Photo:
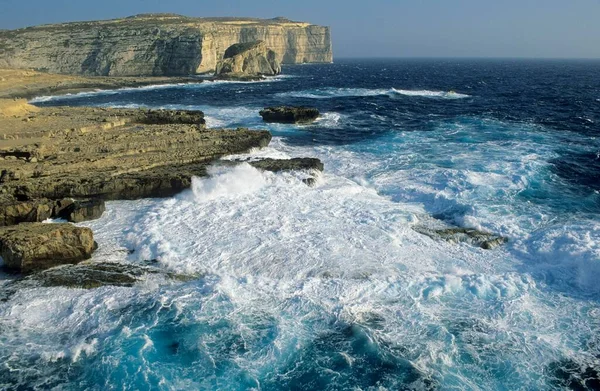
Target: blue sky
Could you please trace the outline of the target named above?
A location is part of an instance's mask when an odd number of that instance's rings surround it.
[[[80,0],[0,0],[0,29],[9,29],[45,23],[113,18],[148,12],[170,12],[194,16],[247,16],[268,18],[278,16],[332,26],[335,57],[516,57],[555,57],[600,58],[600,0],[345,0],[278,0],[209,0],[102,0],[98,1]]]

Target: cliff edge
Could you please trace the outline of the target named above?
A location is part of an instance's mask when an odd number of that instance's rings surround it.
[[[226,49],[235,44],[262,41],[275,52],[277,62],[284,64],[313,63],[327,63],[332,61],[331,30],[327,27],[292,21],[284,18],[266,19],[240,18],[194,18],[169,14],[147,14],[122,19],[45,25],[14,30],[0,31],[0,68],[34,69],[52,73],[103,76],[170,76],[214,72],[219,61],[223,59]]]

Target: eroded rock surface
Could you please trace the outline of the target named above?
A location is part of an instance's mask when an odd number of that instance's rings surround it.
[[[216,76],[223,77],[268,76],[273,76],[281,73],[281,67],[277,59],[277,55],[273,50],[269,49],[263,41],[258,41],[254,42],[233,44],[225,52],[223,60],[218,62],[216,72]]]
[[[475,229],[455,227],[449,228],[434,229],[421,226],[416,226],[412,228],[418,232],[437,240],[444,240],[453,243],[466,243],[489,250],[493,249],[507,242],[507,238],[489,233],[480,231]]]
[[[37,199],[22,201],[18,200],[11,196],[4,195],[0,197],[0,227],[14,225],[26,222],[42,222],[51,218],[61,218],[71,222],[79,223],[84,221],[93,220],[101,217],[105,210],[105,205],[104,201],[100,199],[78,200],[67,198],[61,200]]]
[[[201,128],[205,126],[204,112],[192,110],[148,110],[141,112],[135,122],[143,124],[155,124],[159,125],[172,124],[182,124],[195,125]]]
[[[281,106],[279,107],[269,107],[259,112],[265,122],[288,123],[307,123],[316,120],[320,114],[318,110],[314,108]]]
[[[90,258],[96,246],[92,231],[88,228],[79,227],[69,224],[24,223],[14,226],[0,228],[0,254],[7,268],[24,272],[28,272],[45,269],[59,265],[77,263]]]
[[[60,217],[64,218],[70,222],[77,223],[97,219],[101,217],[105,210],[105,204],[104,200],[98,199],[91,199],[89,200],[77,200],[61,211],[62,212],[55,217]]]
[[[0,226],[8,226],[26,222],[41,222],[51,217],[55,206],[53,201],[46,199],[41,199],[26,201],[19,201],[13,198],[14,197],[0,196]]]

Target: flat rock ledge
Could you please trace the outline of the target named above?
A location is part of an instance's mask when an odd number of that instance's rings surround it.
[[[260,111],[259,113],[265,122],[278,123],[310,123],[317,119],[320,113],[316,108],[283,106],[277,107],[268,107]]]
[[[502,245],[508,241],[508,238],[470,228],[453,227],[451,228],[433,229],[421,226],[412,227],[415,231],[430,237],[435,240],[443,240],[452,243],[466,243],[488,250],[493,249]]]
[[[0,254],[6,268],[26,273],[50,268],[58,265],[69,264],[74,264],[90,258],[97,245],[94,241],[92,232],[89,228],[79,227],[66,223],[62,224],[24,223],[16,226],[0,228]]]

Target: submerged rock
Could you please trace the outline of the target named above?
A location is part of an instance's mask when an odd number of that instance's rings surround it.
[[[85,261],[75,265],[63,265],[28,275],[10,282],[0,288],[0,301],[7,301],[18,289],[41,287],[63,287],[77,289],[93,289],[105,286],[132,287],[136,283],[151,275],[160,276],[172,280],[182,282],[194,280],[199,276],[182,275],[163,271],[153,267],[111,262],[103,263]]]
[[[281,106],[279,107],[268,107],[259,112],[265,122],[290,123],[304,123],[311,122],[317,119],[320,113],[316,108],[300,107]]]
[[[96,247],[92,232],[89,228],[79,227],[69,224],[24,223],[15,226],[0,228],[0,254],[7,268],[24,272],[47,269],[59,265],[77,263],[90,258]]]
[[[462,228],[458,227],[437,229],[433,229],[421,226],[412,227],[415,231],[428,236],[434,239],[444,240],[453,243],[468,243],[488,250],[493,249],[507,242],[507,238],[478,230],[469,228]]]
[[[147,275],[162,275],[168,278],[180,281],[188,281],[196,277],[193,276],[186,276],[162,271],[156,268],[111,262],[107,263],[84,262],[76,265],[68,265],[57,267],[40,272],[26,278],[37,281],[41,286],[48,287],[62,286],[60,287],[91,289],[103,286],[119,286],[130,287]]]
[[[551,363],[548,367],[548,374],[551,379],[551,383],[559,389],[580,390],[584,391],[587,390],[591,391],[596,390],[600,390],[600,367],[591,365],[580,364],[570,359],[565,359],[563,360]]]
[[[290,170],[309,170],[324,171],[324,164],[318,158],[303,158],[281,159],[264,158],[260,160],[249,162],[249,164],[256,168],[263,170],[275,172]]]
[[[335,325],[332,329],[317,334],[313,340],[301,345],[290,357],[285,367],[274,377],[263,384],[265,389],[276,388],[296,390],[357,389],[423,390],[432,391],[438,388],[438,383],[422,372],[408,360],[395,347],[386,344],[378,338],[374,338],[371,329],[357,324],[340,324]]]
[[[228,76],[262,76],[260,75],[273,76],[281,73],[281,67],[277,59],[276,53],[267,47],[264,41],[256,41],[254,42],[234,44],[227,49],[224,54],[223,60],[218,62],[215,75],[219,77]]]
[[[302,180],[302,182],[306,184],[306,185],[310,187],[314,187],[315,186],[317,182],[317,178],[313,177],[309,177]]]

